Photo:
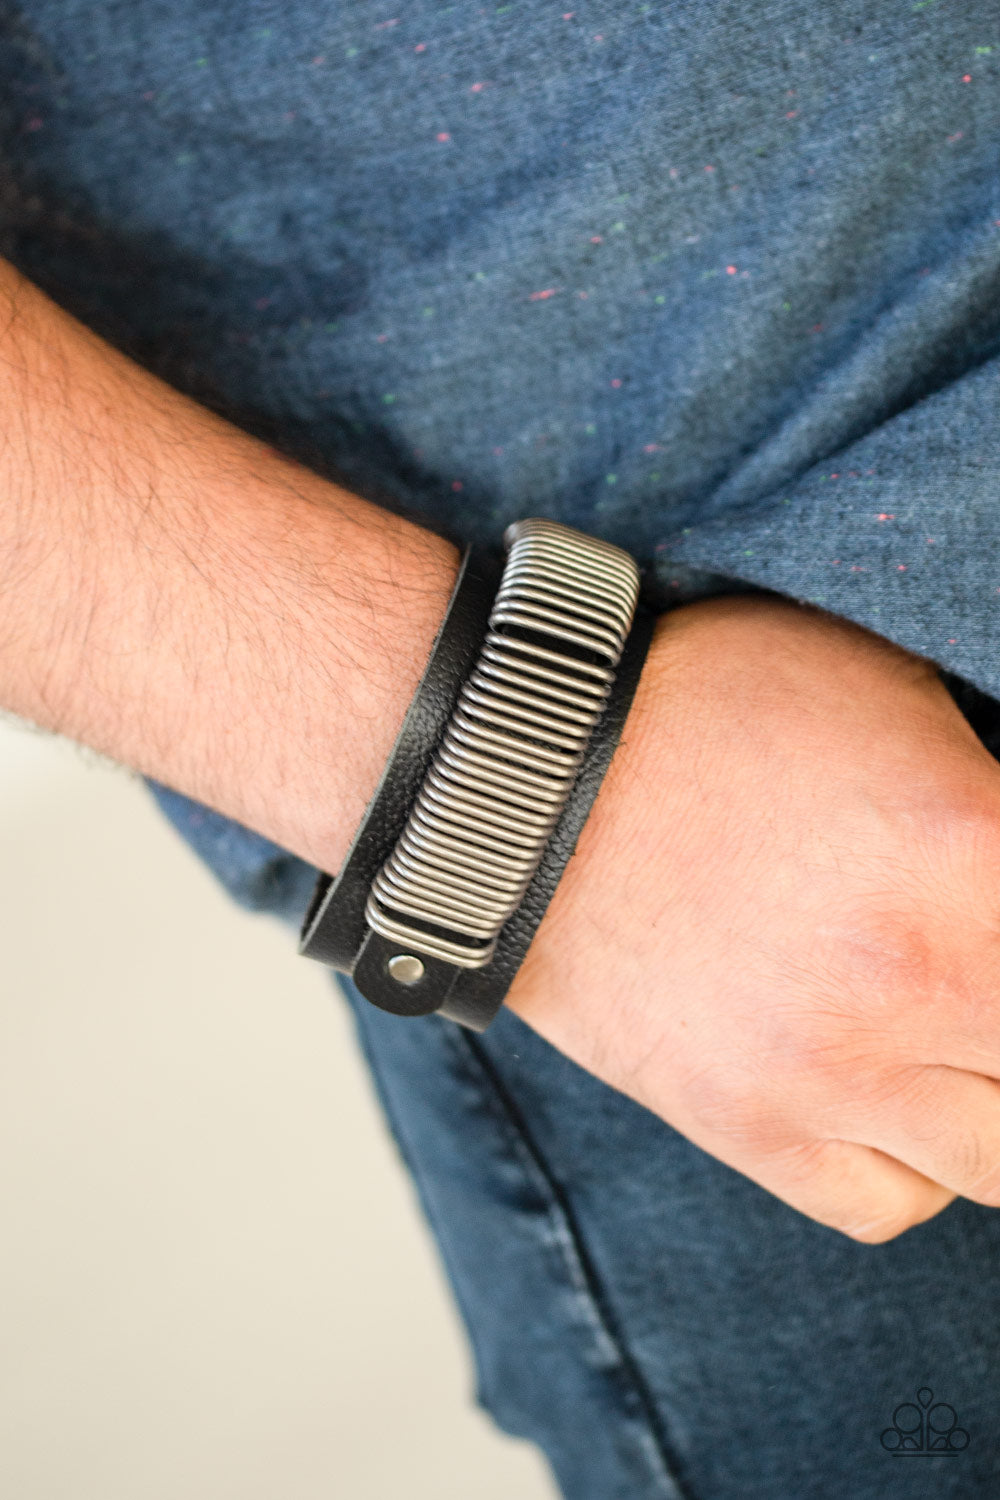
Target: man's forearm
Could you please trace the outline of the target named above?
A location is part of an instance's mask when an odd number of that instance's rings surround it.
[[[0,705],[44,728],[70,736],[227,814],[323,868],[337,869],[377,783],[444,612],[460,558],[454,545],[315,476],[171,389],[111,349],[0,262]]]

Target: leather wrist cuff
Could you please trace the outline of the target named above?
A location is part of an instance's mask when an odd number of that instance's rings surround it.
[[[338,877],[321,874],[303,925],[299,952],[349,973],[361,994],[385,1010],[410,1016],[436,1012],[478,1030],[485,1029],[500,1007],[579,837],[620,737],[651,638],[656,616],[638,600],[638,569],[623,550],[552,521],[526,520],[507,528],[507,565],[485,547],[467,546],[449,606],[385,771]]]
[[[373,879],[393,848],[413,802],[483,638],[502,571],[502,559],[485,548],[470,543],[463,552],[449,603],[421,678],[379,782],[338,875],[320,874],[302,927],[299,952],[350,974],[368,929],[364,911]]]

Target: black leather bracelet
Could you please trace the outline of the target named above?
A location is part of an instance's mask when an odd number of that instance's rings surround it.
[[[470,543],[463,552],[451,597],[419,683],[378,784],[337,877],[320,873],[301,929],[299,953],[350,974],[368,930],[364,909],[374,877],[393,849],[482,640],[502,572],[503,558],[483,546]]]
[[[321,876],[303,926],[300,952],[350,973],[362,995],[385,1010],[410,1017],[436,1012],[475,1029],[484,1030],[499,1009],[574,849],[620,738],[650,641],[656,616],[638,600],[638,569],[622,550],[551,521],[516,522],[504,537],[512,551],[501,578],[499,561],[482,549],[467,549],[438,638],[392,755],[339,878]]]

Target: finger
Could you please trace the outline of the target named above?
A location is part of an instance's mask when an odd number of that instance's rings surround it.
[[[813,1141],[786,1149],[749,1169],[746,1163],[736,1166],[784,1201],[816,1221],[865,1243],[882,1243],[935,1216],[956,1198],[955,1192],[873,1146],[838,1139]]]
[[[880,1149],[916,1171],[960,1195],[987,1206],[1000,1207],[1000,1081],[945,1065],[923,1065],[894,1072],[876,1103],[869,1104],[859,1119],[856,1106],[852,1109],[848,1134],[857,1142]]]
[[[674,1122],[690,1140],[813,1220],[862,1241],[879,1244],[936,1215],[954,1199],[957,1193],[878,1147],[854,1140],[825,1137],[794,1122],[769,1117],[741,1123],[742,1140],[734,1136],[731,1115],[726,1129],[706,1127],[705,1119],[688,1116],[682,1123]]]

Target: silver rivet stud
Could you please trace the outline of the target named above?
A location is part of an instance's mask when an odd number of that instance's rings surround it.
[[[397,982],[406,985],[412,985],[416,983],[423,977],[425,970],[424,964],[418,957],[408,954],[398,954],[389,959],[387,967],[390,974]]]

